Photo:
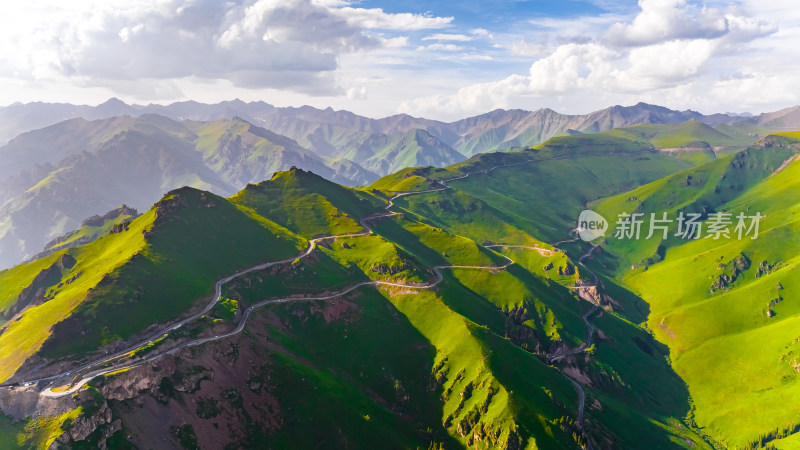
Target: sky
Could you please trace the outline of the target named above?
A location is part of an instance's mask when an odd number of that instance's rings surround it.
[[[564,113],[585,113],[617,104],[630,105],[642,101],[681,110],[691,109],[703,112],[766,112],[800,104],[800,10],[793,0],[692,1],[688,0],[498,0],[494,1],[276,0],[43,0],[32,2],[4,2],[0,9],[0,104],[37,101],[98,104],[112,97],[139,104],[192,100],[210,103],[226,100],[265,101],[277,106],[329,106],[376,118],[401,113],[452,121],[500,108],[551,109]]]

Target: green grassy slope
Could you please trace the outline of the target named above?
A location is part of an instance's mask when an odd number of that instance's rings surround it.
[[[15,424],[11,418],[4,415],[0,415],[0,447],[5,448],[15,448],[18,444],[16,436],[22,432],[20,424]]]
[[[494,241],[502,237],[504,243],[509,244],[532,245],[544,245],[513,224],[521,219],[504,213],[465,192],[451,189],[445,191],[397,198],[394,203],[397,207],[408,211],[412,211],[423,220],[427,220],[433,225],[446,228],[451,231],[470,238],[482,243]]]
[[[650,442],[651,448],[671,448],[692,441],[705,448],[705,444],[680,421],[689,409],[686,388],[666,363],[665,350],[654,343],[648,334],[622,317],[611,314],[599,323],[607,338],[601,339],[590,364],[579,363],[580,370],[586,372],[594,387],[591,394],[601,402],[603,412],[590,419],[593,437],[603,436],[611,442],[622,443],[635,447],[644,439]],[[505,272],[495,274],[467,269],[453,270],[452,275],[457,282],[447,281],[441,288],[442,302],[452,311],[486,328],[489,332],[506,337],[519,346],[535,354],[560,341],[575,345],[582,341],[585,331],[580,315],[584,312],[574,298],[556,283],[545,278],[540,272],[548,258],[541,255],[534,257],[528,256],[533,260],[521,265],[514,265]],[[394,226],[388,221],[377,227],[378,232],[409,248],[400,232],[391,232]],[[508,254],[521,261],[520,250],[509,250]],[[630,305],[630,301],[615,295],[619,304]],[[414,228],[407,224],[404,229]],[[415,234],[407,236],[410,241]]]
[[[697,167],[691,168],[660,179],[636,189],[592,203],[590,207],[605,217],[611,224],[605,241],[620,259],[620,266],[643,265],[659,260],[666,249],[686,241],[674,235],[678,226],[673,221],[668,239],[662,242],[663,235],[657,233],[650,239],[644,239],[649,233],[647,226],[643,227],[643,240],[615,239],[613,235],[619,213],[643,213],[649,225],[651,213],[660,218],[665,211],[669,218],[676,219],[679,212],[707,214],[716,211],[724,204],[736,198],[760,181],[772,174],[798,152],[792,147],[771,147],[752,147],[746,150]]]
[[[774,439],[779,448],[792,439],[779,439],[796,432],[800,418],[794,409],[785,407],[785,399],[796,396],[800,385],[795,364],[797,357],[797,319],[800,312],[793,304],[794,292],[800,282],[795,269],[800,249],[796,235],[800,229],[797,220],[800,166],[793,156],[795,149],[783,145],[791,142],[767,139],[763,145],[728,158],[657,181],[641,188],[600,202],[594,207],[607,213],[624,210],[644,211],[724,211],[729,213],[764,214],[758,239],[706,239],[666,242],[663,262],[652,261],[650,267],[629,271],[617,270],[623,281],[649,303],[650,311],[646,323],[657,339],[668,346],[672,365],[687,384],[695,407],[693,418],[706,434],[733,449],[768,443]],[[655,243],[607,241],[608,249],[626,262],[655,250]]]
[[[230,199],[235,203],[250,208],[293,231],[308,237],[323,234],[339,234],[359,232],[362,228],[358,221],[361,217],[381,211],[381,201],[369,194],[340,186],[304,170],[294,168],[288,171],[276,173],[271,180],[255,185],[250,185]]]
[[[131,262],[110,273],[104,282],[92,289],[91,293],[70,318],[56,326],[54,336],[45,344],[44,355],[53,358],[92,350],[117,339],[124,340],[153,323],[162,323],[176,318],[194,306],[208,300],[216,280],[236,271],[264,262],[283,259],[299,253],[306,243],[274,223],[213,194],[188,188],[171,192],[155,206],[151,212],[153,219],[146,236],[146,245]],[[84,330],[80,331],[76,324],[83,324]]]
[[[127,232],[111,235],[86,246],[66,251],[70,256],[62,263],[55,266],[58,271],[56,279],[41,288],[44,292],[40,301],[48,300],[24,311],[17,319],[4,325],[0,339],[0,379],[6,380],[31,356],[36,353],[50,336],[55,325],[68,318],[84,300],[89,290],[97,286],[104,277],[126,262],[145,246],[144,235],[148,216],[152,219],[153,213],[144,216],[130,227]],[[19,286],[5,295],[17,297],[25,286],[15,279],[12,285]],[[63,257],[63,253],[57,253],[51,257],[34,263],[38,267],[59,257]],[[13,277],[20,268],[26,265],[10,270],[9,276]],[[4,272],[0,276],[8,274]]]
[[[660,339],[671,347],[676,369],[688,383],[697,407],[696,418],[699,424],[712,428],[725,441],[733,445],[743,445],[773,431],[777,427],[800,423],[800,417],[790,409],[773,407],[782,399],[796,395],[800,385],[794,371],[797,311],[791,301],[797,280],[795,265],[799,248],[795,237],[799,227],[793,214],[798,208],[794,194],[799,166],[794,162],[782,172],[766,180],[729,205],[732,212],[749,209],[766,213],[759,239],[690,242],[668,253],[666,261],[643,273],[631,275],[628,280],[652,305],[650,325]],[[754,262],[725,292],[709,293],[713,278],[719,276],[718,266],[727,263],[742,252]],[[761,260],[778,267],[769,275],[756,276]],[[776,298],[786,298],[787,302],[769,303]],[[668,280],[686,280],[678,286]]]
[[[284,326],[271,328],[266,332],[286,351],[276,352],[278,371],[271,377],[278,388],[278,401],[292,407],[292,414],[287,415],[281,429],[262,439],[263,443],[275,447],[313,448],[324,442],[351,448],[389,447],[404,448],[427,447],[431,441],[453,446],[454,440],[443,427],[438,396],[443,392],[441,388],[431,390],[430,379],[436,351],[420,332],[374,289],[363,289],[349,302],[345,320],[322,313],[316,305],[286,305],[269,312],[285,321]]]
[[[473,198],[472,205],[465,205],[461,211],[453,209],[453,200],[431,200],[426,204],[422,197],[399,198],[397,204],[414,212],[416,207],[423,208],[420,214],[440,223],[461,224],[460,232],[469,233],[466,229],[472,227],[471,222],[494,221],[499,217],[514,228],[545,241],[554,241],[564,238],[573,227],[579,213],[588,202],[647,183],[691,166],[689,162],[654,151],[650,143],[642,140],[602,133],[595,135],[579,135],[552,139],[538,148],[514,152],[483,154],[444,169],[420,168],[386,177],[372,184],[369,188],[387,191],[398,190],[416,190],[440,187],[435,181],[451,179],[471,173],[469,177],[453,181],[449,184],[462,196],[467,194]],[[480,211],[477,218],[473,214],[480,204],[489,205],[489,211]],[[476,234],[475,239],[485,239],[489,237]]]
[[[442,386],[445,390],[443,413],[445,423],[450,423],[457,435],[463,435],[462,442],[470,444],[469,433],[474,430],[488,431],[496,436],[494,445],[516,440],[524,446],[536,445],[540,448],[571,448],[568,431],[560,428],[553,420],[569,414],[569,410],[559,405],[574,404],[574,393],[565,379],[519,348],[454,313],[437,296],[426,294],[402,295],[394,298],[393,303],[437,349],[437,376],[446,380]]]
[[[720,130],[711,127],[701,122],[692,121],[675,124],[642,124],[626,128],[618,128],[608,133],[623,136],[625,135],[649,141],[657,148],[669,148],[692,147],[698,148],[723,147],[737,147],[749,145],[758,138],[754,136],[731,136]]]
[[[414,167],[400,170],[394,173],[381,178],[370,185],[367,189],[388,192],[396,192],[426,190],[432,186],[428,177],[431,172],[448,172],[444,169],[438,169],[426,167]]]
[[[18,298],[24,289],[32,285],[37,276],[44,271],[52,266],[57,265],[61,255],[55,255],[29,263],[17,266],[13,268],[0,272],[0,311],[6,321],[12,315],[16,313],[12,311],[18,302]]]
[[[79,229],[74,232],[70,233],[53,245],[46,247],[46,251],[55,247],[86,239],[95,240],[100,237],[109,233],[117,225],[121,225],[125,222],[128,222],[138,216],[137,212],[129,211],[123,211],[124,207],[110,212],[102,217],[98,216],[99,220],[91,223],[86,223]]]
[[[687,166],[686,162],[658,153],[653,153],[646,147],[631,142],[607,138],[596,144],[584,136],[554,140],[540,150],[527,153],[539,161],[497,170],[485,175],[479,174],[452,183],[455,187],[485,202],[513,219],[513,224],[525,232],[545,241],[554,241],[564,238],[575,223],[580,212],[586,203],[610,193],[623,191],[664,176]],[[553,159],[566,155],[565,159]]]
[[[116,228],[127,226],[126,224],[139,215],[137,211],[126,206],[122,205],[121,207],[110,211],[102,216],[98,215],[92,217],[85,220],[79,229],[67,233],[55,239],[47,244],[40,255],[51,253],[62,249],[84,244],[95,240],[109,233]]]
[[[452,439],[491,448],[509,441],[534,442],[542,448],[572,448],[571,428],[558,422],[574,408],[575,394],[568,382],[518,345],[536,349],[536,338],[525,337],[519,328],[559,326],[562,333],[542,331],[541,336],[546,348],[550,339],[565,339],[574,344],[584,332],[582,324],[572,318],[567,331],[542,302],[538,302],[527,326],[510,323],[502,308],[517,302],[535,304],[537,296],[550,296],[553,286],[533,275],[524,280],[505,273],[492,275],[487,272],[467,269],[453,271],[445,268],[447,280],[433,292],[396,288],[380,289],[384,302],[374,303],[372,290],[365,290],[354,303],[357,313],[348,312],[345,324],[326,319],[329,325],[321,327],[321,319],[314,319],[313,311],[320,307],[296,306],[279,307],[295,331],[280,338],[280,342],[303,358],[330,368],[324,377],[333,377],[330,383],[352,382],[344,374],[359,373],[352,379],[382,398],[394,398],[398,389],[409,393],[418,386],[432,389],[424,379],[433,378],[437,401],[427,405],[427,395],[402,408],[431,408],[410,417],[426,417],[434,423],[445,424],[436,441],[445,443]],[[312,258],[302,260],[295,269],[271,274],[254,274],[262,283],[242,280],[231,285],[231,293],[247,300],[318,291],[339,289],[368,277],[385,280],[426,281],[434,278],[434,273],[422,271],[431,264],[502,265],[504,260],[469,240],[417,222],[395,219],[385,219],[374,226],[379,236],[338,239]],[[397,326],[389,333],[377,331],[387,319],[371,319],[365,324],[360,315],[384,310],[398,310],[414,332]],[[376,274],[371,268],[393,258],[406,272]],[[390,355],[406,355],[410,349],[399,342],[429,349],[413,357],[393,357],[386,363],[375,363]],[[515,283],[521,295],[506,298],[501,288],[506,281]],[[315,339],[325,327],[339,329],[344,336],[326,335],[325,339]],[[516,329],[522,338],[514,341],[500,338],[507,330]],[[482,279],[494,287],[479,294],[467,285],[482,285]],[[394,255],[377,259],[375,244]],[[389,420],[383,416],[365,409],[371,420]],[[420,371],[428,375],[414,379],[404,375]],[[371,439],[368,432],[356,446],[362,446]],[[347,404],[358,403],[359,395],[353,393]],[[561,300],[569,294],[562,290],[556,297]],[[387,431],[391,439],[400,427]],[[353,420],[344,425],[349,428],[360,422]],[[298,392],[301,405],[306,395]],[[430,344],[412,344],[420,339]],[[343,403],[344,399],[333,399],[334,404]]]
[[[15,281],[3,284],[2,305],[7,320],[24,305],[11,310],[20,295],[44,269],[54,266],[56,271],[41,283],[40,293],[31,293],[29,303],[44,303],[24,312],[20,319],[8,325],[0,337],[6,371],[2,373],[4,380],[48,339],[43,351],[46,356],[53,358],[90,351],[117,340],[124,340],[151,324],[173,319],[210,293],[216,280],[233,271],[261,262],[285,258],[297,253],[305,244],[285,229],[266,219],[247,206],[234,204],[212,194],[182,188],[168,195],[149,212],[131,223],[127,230],[106,237],[86,246],[69,250],[70,257],[77,261],[73,267],[60,267],[57,260],[63,253],[0,273],[0,277]],[[269,210],[270,217],[313,227],[309,234],[361,231],[362,227],[355,221],[358,217],[380,210],[371,197],[339,187],[313,174],[284,173],[258,195],[246,197],[251,200],[282,198],[281,212]],[[321,204],[331,205],[332,215],[314,223],[305,220],[300,210],[314,213]],[[315,190],[325,191],[338,206],[353,216],[347,216],[320,195]],[[281,196],[268,197],[263,194],[280,184]],[[251,204],[257,208],[265,205],[258,202]],[[371,246],[370,251],[377,251],[381,246]],[[243,201],[247,190],[237,198]],[[377,252],[376,257],[389,255]]]
[[[96,349],[117,339],[126,339],[152,324],[176,318],[210,294],[217,279],[238,269],[298,253],[304,242],[276,224],[210,193],[186,188],[172,192],[147,213],[130,223],[127,230],[106,236],[90,244],[65,251],[70,256],[64,259],[64,251],[34,263],[0,273],[0,277],[14,279],[13,287],[4,293],[4,299],[18,298],[33,272],[61,258],[55,266],[58,271],[54,279],[43,285],[35,303],[42,303],[24,311],[18,319],[6,325],[0,337],[1,379],[6,380],[28,357],[41,350],[48,357],[74,356]]]
[[[540,245],[531,235],[540,236],[542,227],[535,220],[546,220],[558,225],[553,229],[569,229],[585,202],[602,192],[615,192],[682,169],[690,164],[666,155],[649,153],[646,145],[603,135],[598,148],[591,145],[591,136],[579,139],[563,138],[539,151],[486,155],[448,169],[447,173],[430,169],[417,172],[430,179],[449,178],[478,169],[489,169],[497,164],[514,164],[533,157],[541,160],[494,170],[449,183],[453,189],[442,192],[398,198],[395,203],[418,220],[477,239],[498,242]],[[706,444],[680,420],[689,410],[687,389],[665,361],[666,349],[655,344],[650,336],[624,317],[641,318],[641,300],[624,298],[631,295],[606,278],[607,287],[622,315],[610,315],[601,321],[606,336],[626,336],[601,341],[591,363],[581,368],[596,387],[591,392],[604,408],[593,423],[595,436],[605,436],[610,441],[635,447],[646,439],[654,449],[696,444],[705,449]],[[496,307],[508,309],[523,305],[529,317],[525,323],[535,333],[551,337],[561,334],[570,344],[582,340],[580,310],[559,297],[555,286],[537,281],[541,275],[559,282],[555,268],[568,263],[561,252],[549,257],[530,250],[509,249],[503,251],[521,264],[501,274],[492,275],[464,270],[453,272],[463,286],[489,300]],[[488,312],[468,303],[445,300],[455,310],[495,331],[502,328]],[[570,160],[548,160],[560,152],[573,155]],[[469,298],[453,290],[453,295],[444,295],[443,299]],[[552,241],[565,234],[550,233]],[[571,185],[563,180],[579,180]],[[545,208],[553,208],[551,217]],[[574,209],[572,216],[563,212]]]
[[[605,279],[606,291],[614,297],[614,308],[621,312],[597,320],[606,336],[615,336],[598,342],[594,357],[577,365],[593,385],[590,395],[597,399],[602,409],[595,418],[591,416],[592,436],[635,448],[646,439],[654,449],[690,445],[708,446],[682,420],[689,410],[688,394],[685,386],[666,362],[667,349],[654,343],[648,333],[629,321],[627,317],[641,319],[642,301],[614,284],[613,280]],[[394,201],[398,207],[408,211],[407,216],[475,239],[548,247],[521,230],[528,229],[535,235],[539,234],[530,217],[544,217],[540,208],[555,206],[542,199],[549,191],[541,182],[542,177],[532,178],[530,173],[540,165],[564,166],[587,163],[581,168],[600,171],[609,168],[620,173],[638,164],[645,169],[640,175],[652,176],[685,167],[685,163],[665,155],[656,155],[656,161],[669,163],[660,168],[650,160],[637,160],[626,156],[576,158],[570,161],[544,160],[499,169],[451,182],[452,189],[439,193],[402,197]],[[559,283],[573,285],[577,276],[559,276],[556,269],[573,263],[561,252],[545,256],[535,251],[510,248],[502,251],[518,262],[504,273],[496,274],[457,269],[453,274],[467,291],[455,285],[442,299],[454,310],[498,334],[504,334],[531,351],[537,351],[535,345],[549,345],[557,337],[574,346],[583,340],[585,332],[580,305],[572,303],[568,294],[559,294]],[[523,333],[506,319],[494,316],[489,305],[479,306],[464,299],[476,294],[484,298],[495,308],[524,311]],[[559,207],[574,201],[574,217],[557,217],[565,229],[571,225],[583,205],[568,193],[560,200]],[[597,188],[588,182],[574,189],[587,199],[597,194]],[[504,163],[520,161],[521,155],[490,155]],[[600,188],[612,192],[622,188],[609,182]],[[377,230],[386,235],[391,222],[379,224]],[[505,195],[495,197],[486,195],[486,186]],[[526,198],[535,207],[526,211],[521,206]],[[506,212],[510,203],[519,213],[512,216]],[[538,181],[521,186],[529,177]],[[481,161],[483,169],[492,167]],[[494,189],[494,183],[504,187]],[[460,171],[468,172],[467,165]]]

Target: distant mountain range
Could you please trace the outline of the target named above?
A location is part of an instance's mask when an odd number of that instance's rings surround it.
[[[299,166],[334,182],[350,186],[367,184],[406,167],[452,165],[480,153],[537,145],[553,137],[592,133],[628,127],[625,132],[658,148],[708,148],[745,146],[773,130],[800,128],[800,106],[754,117],[740,117],[724,114],[705,115],[692,111],[678,111],[642,103],[629,107],[616,106],[584,115],[565,115],[546,108],[536,111],[500,110],[450,123],[399,115],[376,120],[348,112],[309,107],[279,108],[263,102],[247,103],[237,100],[212,104],[182,102],[169,105],[129,105],[114,98],[98,106],[40,103],[14,104],[0,109],[0,140],[10,139],[0,151],[0,270],[41,252],[47,242],[79,227],[84,218],[104,213],[125,203],[142,211],[172,188],[190,186],[228,196],[247,185],[268,179],[276,172]],[[695,125],[687,128],[679,125],[688,122]]]
[[[207,121],[237,117],[293,139],[303,146],[322,156],[334,156],[345,148],[360,144],[374,135],[403,133],[415,129],[425,130],[465,156],[514,147],[535,145],[555,136],[575,131],[592,133],[644,123],[664,124],[677,123],[693,120],[712,126],[742,124],[765,127],[777,131],[787,131],[800,128],[800,106],[754,116],[742,116],[729,113],[705,115],[692,110],[678,111],[659,106],[642,103],[629,107],[614,106],[584,115],[566,115],[546,108],[534,111],[498,109],[487,113],[449,123],[401,114],[380,119],[367,118],[350,112],[310,107],[276,107],[264,102],[226,101],[214,104],[206,104],[193,101],[178,102],[167,105],[129,105],[117,99],[111,99],[97,106],[34,102],[25,104],[17,103],[0,108],[0,142],[7,141],[24,132],[45,127],[66,120],[79,117],[88,120],[104,119],[124,115],[135,117],[147,114],[157,114],[177,120]]]

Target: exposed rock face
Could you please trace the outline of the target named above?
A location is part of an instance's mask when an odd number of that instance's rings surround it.
[[[559,266],[558,270],[558,274],[564,276],[574,275],[576,273],[575,270],[575,266],[568,262],[566,266],[567,267]]]
[[[106,443],[104,442],[116,432],[122,429],[122,423],[120,419],[114,419],[113,414],[107,403],[104,403],[96,413],[90,416],[80,415],[66,427],[67,431],[59,437],[56,441],[50,448],[58,448],[58,445],[68,445],[71,443],[85,440],[97,430],[102,429],[101,438],[98,443],[100,449],[106,449]]]
[[[82,441],[95,434],[98,440],[96,448],[106,449],[106,439],[123,428],[120,418],[116,418],[106,399],[94,392],[85,390],[73,396],[67,396],[54,399],[43,397],[39,395],[42,385],[17,388],[5,388],[0,391],[0,411],[16,420],[21,420],[32,417],[57,417],[81,407],[82,413],[73,419],[67,419],[61,426],[62,434],[50,445],[49,449],[71,448],[75,442]]]
[[[767,149],[767,148],[782,147],[796,147],[796,145],[791,144],[784,138],[774,135],[768,135],[752,145],[755,147]]]
[[[113,234],[120,233],[127,230],[129,226],[129,222],[123,222],[121,223],[115,224],[110,231],[109,234]]]
[[[599,305],[603,305],[608,303],[602,294],[601,294],[596,286],[580,287],[579,292],[580,297],[592,303]]]
[[[189,203],[184,196],[183,193],[191,190],[188,188],[182,188],[170,192],[166,197],[155,204],[155,221],[154,225],[158,225],[168,221],[182,208],[188,207]]]
[[[505,337],[510,339],[514,344],[519,346],[527,351],[534,353],[540,353],[542,349],[542,343],[544,339],[538,335],[535,329],[525,325],[525,322],[530,319],[530,314],[526,305],[522,304],[509,309],[504,307],[503,311],[506,315],[506,319],[504,325]]]
[[[280,406],[275,399],[272,392],[276,387],[272,378],[269,360],[253,353],[251,345],[240,346],[234,342],[220,342],[198,349],[185,350],[174,356],[167,356],[154,362],[105,379],[97,387],[107,399],[115,418],[120,418],[133,444],[140,448],[180,448],[180,435],[175,430],[191,427],[195,430],[198,448],[223,448],[227,445],[237,448],[248,448],[241,442],[249,431],[245,425],[263,430],[275,429],[281,425]],[[102,428],[111,426],[107,423],[97,425]]]
[[[409,266],[405,263],[390,266],[383,263],[373,265],[370,269],[373,272],[383,275],[394,275],[401,272],[405,271]]]
[[[25,387],[0,388],[0,411],[15,420],[21,420],[35,415],[56,416],[72,410],[77,406],[71,397],[65,397],[56,401],[39,396],[40,389],[34,385]]]
[[[101,216],[97,215],[95,215],[86,219],[82,222],[81,226],[102,226],[104,222]]]
[[[69,253],[65,253],[59,260],[59,264],[62,269],[70,269],[75,266],[77,262],[75,258],[71,255]]]
[[[135,398],[145,392],[149,392],[157,390],[162,379],[175,373],[176,367],[174,359],[170,357],[166,357],[158,362],[158,371],[154,371],[152,367],[147,365],[135,368],[123,374],[117,376],[106,378],[100,389],[102,394],[109,400],[113,400],[122,401]]]
[[[173,375],[175,390],[179,392],[193,393],[199,390],[200,384],[203,380],[214,381],[214,374],[213,370],[198,365],[194,365],[185,371],[176,371]]]
[[[776,268],[777,263],[773,264],[769,264],[767,260],[763,260],[759,265],[755,277],[759,277],[771,274]]]
[[[723,273],[714,278],[714,280],[711,286],[710,292],[713,293],[719,290],[727,290],[732,283],[736,281],[741,274],[746,270],[750,268],[751,262],[749,258],[743,253],[741,253],[727,263],[718,267],[719,270],[723,270]]]

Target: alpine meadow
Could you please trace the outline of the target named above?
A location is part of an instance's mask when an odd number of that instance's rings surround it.
[[[204,450],[313,449],[643,449],[800,449],[800,106],[799,13],[794,3],[721,0],[388,2],[384,0],[48,1],[0,5],[0,195],[0,449]]]

